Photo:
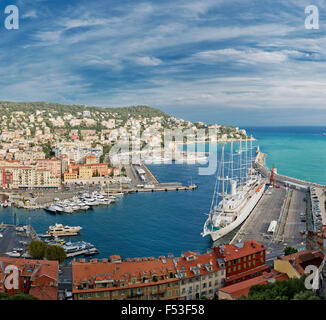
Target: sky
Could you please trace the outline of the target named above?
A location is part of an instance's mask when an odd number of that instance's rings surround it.
[[[7,0],[0,3],[0,99],[14,101],[48,101],[67,104],[79,104],[106,107],[137,105],[149,105],[186,120],[242,126],[289,125],[326,125],[326,0],[307,1],[301,0],[167,0],[161,1],[87,0]],[[19,9],[20,18],[18,30],[7,30],[4,26],[5,15],[4,10],[7,5],[16,5]],[[305,7],[312,4],[319,8],[319,30],[309,30],[305,28]]]

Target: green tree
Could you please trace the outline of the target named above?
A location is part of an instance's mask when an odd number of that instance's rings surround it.
[[[303,291],[302,291],[294,295],[293,301],[294,300],[322,300],[311,291],[307,290]]]
[[[31,295],[22,293],[16,293],[16,294],[12,296],[7,300],[39,300],[39,299]]]
[[[66,259],[66,254],[63,248],[59,246],[55,245],[51,245],[46,248],[45,256],[47,260],[58,260],[60,264],[61,263]]]
[[[45,255],[45,252],[47,248],[47,244],[42,241],[31,241],[28,248],[28,252],[33,258],[38,259],[43,259]]]
[[[298,250],[290,246],[287,246],[284,250],[284,255],[290,255],[294,253],[297,253],[298,251]]]
[[[10,297],[11,296],[7,293],[1,292],[0,295],[0,300],[8,300]]]

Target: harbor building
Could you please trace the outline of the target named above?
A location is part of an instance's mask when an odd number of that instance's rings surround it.
[[[73,287],[72,289],[74,300],[171,300],[179,299],[180,293],[180,283],[176,273],[172,258],[161,257],[160,259],[151,258],[137,258],[123,260],[117,255],[110,257],[110,261],[107,259],[98,260],[93,258],[89,263],[82,259],[72,262]]]
[[[23,293],[32,295],[41,300],[57,300],[58,294],[58,270],[59,266],[58,261],[39,260],[4,257],[0,257],[0,292],[10,294],[8,295],[13,295],[17,293]],[[5,271],[7,266],[12,265],[17,267],[19,279],[18,284],[18,289],[6,288],[5,281],[7,274]]]
[[[218,290],[224,285],[225,277],[225,265],[223,259],[219,259],[214,251],[211,250],[205,254],[199,254],[189,251],[185,253],[180,257],[174,259],[175,265],[180,282],[180,295],[182,300],[187,300],[198,299],[203,296],[209,299],[211,299],[218,294]]]
[[[259,276],[265,271],[269,269],[266,263],[266,248],[255,240],[251,240],[241,243],[231,244],[227,244],[219,246],[214,248],[215,251],[220,258],[224,259],[226,272],[225,277],[225,286],[246,280],[254,277]]]

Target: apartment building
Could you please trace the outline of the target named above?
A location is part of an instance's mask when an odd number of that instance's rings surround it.
[[[151,258],[137,258],[122,260],[118,255],[110,256],[110,260],[106,259],[98,260],[93,258],[89,263],[82,259],[72,262],[73,286],[73,292],[74,300],[171,300],[175,300],[179,298],[180,292],[180,285],[179,278],[176,276],[174,264],[171,258],[160,257],[159,259]]]
[[[19,160],[21,161],[35,159],[43,159],[45,158],[45,154],[43,151],[25,150],[15,151],[14,156],[15,160]]]
[[[28,188],[59,188],[61,181],[60,177],[53,175],[50,171],[46,170],[37,169],[33,167],[25,166],[14,166],[10,167],[0,167],[0,183],[2,187],[11,189]]]
[[[0,292],[7,293],[10,295],[14,295],[16,293],[23,293],[32,295],[41,300],[57,300],[58,294],[58,270],[59,266],[58,261],[39,260],[4,257],[0,257]],[[7,288],[5,284],[5,280],[8,275],[5,270],[9,265],[17,267],[19,279],[18,284],[18,289]]]
[[[180,295],[182,300],[187,300],[198,299],[203,296],[207,298],[211,299],[218,294],[218,290],[224,285],[225,279],[225,264],[223,259],[219,259],[214,251],[211,250],[205,254],[199,254],[189,251],[185,253],[180,257],[174,259],[175,265],[180,282]]]
[[[255,240],[251,240],[243,243],[229,244],[222,245],[214,248],[215,251],[219,257],[224,259],[226,272],[225,285],[229,285],[261,275],[264,271],[268,271],[268,267],[266,263],[266,258],[265,254],[266,248]]]

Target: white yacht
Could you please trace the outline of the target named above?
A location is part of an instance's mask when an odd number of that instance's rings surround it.
[[[57,236],[69,236],[78,235],[79,231],[83,228],[79,226],[74,227],[68,226],[64,226],[61,224],[57,224],[57,222],[54,226],[50,226],[48,231],[46,232],[44,236],[50,236],[48,237]]]

